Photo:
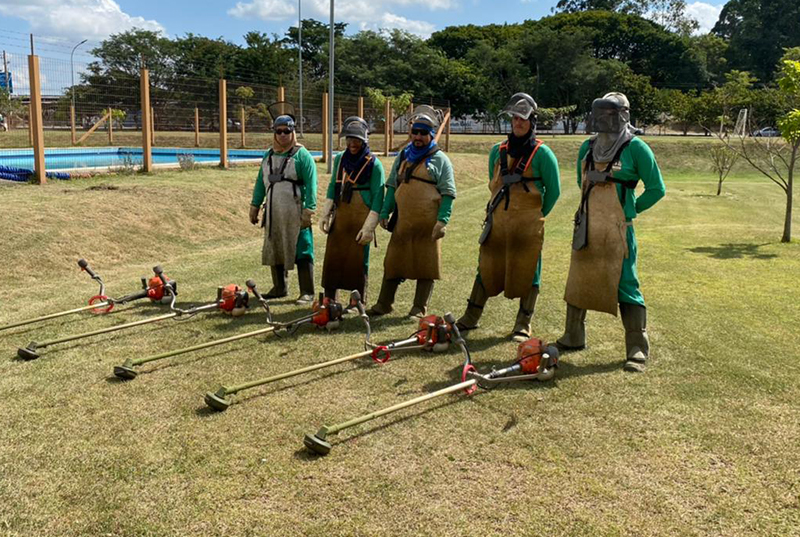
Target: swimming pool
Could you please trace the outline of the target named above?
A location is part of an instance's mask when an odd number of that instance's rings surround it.
[[[112,167],[130,165],[141,166],[143,152],[141,148],[131,147],[112,147],[108,148],[64,148],[45,150],[45,166],[48,171],[57,171]],[[178,155],[191,155],[195,162],[218,162],[220,158],[219,149],[177,148],[152,148],[153,164],[178,164]],[[34,169],[33,149],[13,149],[0,151],[0,166]],[[261,160],[267,149],[250,150],[228,149],[228,157],[231,162]],[[321,152],[311,151],[312,156],[321,156]]]

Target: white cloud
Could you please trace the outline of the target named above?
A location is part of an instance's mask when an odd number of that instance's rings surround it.
[[[698,21],[699,25],[698,33],[703,34],[707,33],[711,30],[718,20],[723,6],[721,5],[716,6],[708,3],[698,1],[688,4],[685,11],[686,15]]]
[[[335,4],[335,18],[337,22],[345,22],[361,30],[401,29],[427,38],[436,28],[435,24],[422,20],[413,20],[391,12],[393,6],[421,6],[429,11],[448,10],[458,7],[458,0],[337,0]],[[297,14],[294,2],[288,3],[284,0],[252,0],[248,2],[237,2],[234,8],[227,11],[229,15],[239,18],[255,17],[264,20],[289,20]],[[328,21],[330,10],[329,0],[311,0],[309,7],[304,5],[304,14],[309,11],[309,15],[323,21]]]
[[[32,32],[72,38],[79,37],[94,39],[102,39],[113,33],[119,33],[135,27],[156,31],[164,32],[164,27],[156,21],[130,15],[122,11],[119,5],[112,0],[6,0],[0,6],[0,14],[23,19],[30,24]]]
[[[254,0],[248,3],[242,2],[237,2],[235,7],[228,10],[228,14],[235,17],[244,19],[255,18],[267,21],[276,20],[284,20],[294,15],[296,11],[293,3],[289,3],[282,0]]]

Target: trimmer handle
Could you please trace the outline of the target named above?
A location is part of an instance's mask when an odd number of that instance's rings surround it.
[[[248,289],[260,302],[265,300],[260,293],[257,288],[256,282],[252,279],[249,279],[245,282]]]
[[[82,258],[77,261],[78,265],[83,271],[87,272],[88,275],[94,279],[98,278],[97,274],[91,269],[88,263],[85,259]]]

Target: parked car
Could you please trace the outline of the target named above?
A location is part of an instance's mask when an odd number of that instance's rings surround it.
[[[760,129],[753,132],[751,136],[758,137],[777,137],[781,135],[779,130],[775,127],[765,127]]]

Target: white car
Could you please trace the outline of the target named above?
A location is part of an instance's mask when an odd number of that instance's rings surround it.
[[[780,131],[775,127],[765,127],[753,132],[751,136],[758,137],[776,137],[781,136]]]

